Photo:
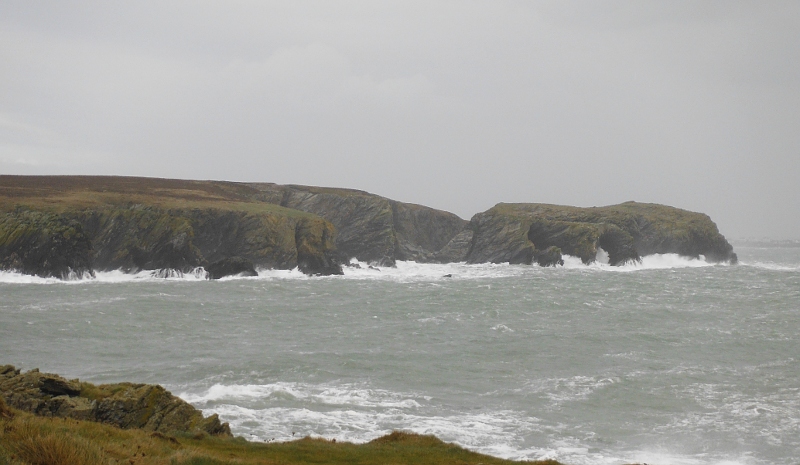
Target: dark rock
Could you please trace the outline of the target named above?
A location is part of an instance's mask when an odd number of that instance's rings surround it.
[[[23,373],[8,365],[0,368],[0,397],[12,407],[42,416],[71,418],[106,423],[125,429],[138,428],[162,433],[185,432],[201,432],[214,435],[231,436],[229,424],[220,422],[216,414],[204,418],[201,412],[157,385],[123,383],[102,385],[94,385],[76,380],[69,381],[59,376],[33,370]]]
[[[206,267],[209,279],[219,279],[228,276],[258,276],[253,264],[251,261],[241,257],[230,257],[215,262]]]
[[[46,376],[42,375],[40,378],[40,384],[39,388],[43,393],[54,396],[64,395],[71,396],[77,396],[81,392],[81,387],[77,380],[68,381],[58,376]]]
[[[335,246],[341,261],[345,262],[352,258],[385,266],[393,266],[396,260],[434,261],[432,255],[448,244],[454,236],[463,230],[466,221],[450,213],[422,206],[394,201],[383,197],[356,190],[291,185],[287,186],[264,183],[249,184],[260,191],[262,200],[277,203],[282,206],[315,214],[331,222],[336,228]]]
[[[541,266],[546,267],[551,266],[564,265],[561,249],[555,246],[551,246],[543,250],[536,250],[534,253],[534,260]]]
[[[334,249],[333,240],[334,236],[333,229],[327,222],[313,221],[309,219],[301,219],[297,224],[295,232],[295,241],[297,249],[297,258],[298,268],[306,274],[315,275],[343,275],[341,266],[333,255],[325,252]]]
[[[446,274],[442,277],[448,278],[452,278],[454,276],[451,274]]]
[[[55,277],[66,279],[72,276],[81,276],[93,273],[91,257],[92,246],[80,223],[53,213],[18,208],[12,212],[0,213],[0,269],[13,271],[43,277]]]
[[[440,250],[433,254],[432,261],[443,263],[461,262],[465,261],[470,251],[474,234],[471,229],[465,228],[455,236]]]
[[[533,220],[525,216],[512,214],[495,208],[473,216],[468,227],[473,231],[473,238],[469,252],[466,258],[468,263],[495,263],[532,264],[534,245],[528,238],[528,231]]]

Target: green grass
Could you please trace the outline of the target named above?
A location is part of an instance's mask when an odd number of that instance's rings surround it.
[[[0,465],[90,465],[101,464],[176,465],[261,464],[343,464],[365,465],[380,464],[414,464],[509,465],[517,463],[533,463],[541,465],[559,465],[556,461],[526,462],[514,462],[471,452],[455,445],[446,443],[434,437],[402,432],[395,432],[364,444],[345,443],[319,438],[306,438],[284,443],[261,443],[249,442],[241,438],[222,438],[199,434],[168,435],[135,429],[125,430],[102,424],[71,419],[39,417],[7,408],[4,403],[0,403],[0,412],[7,412],[14,417],[0,414]]]

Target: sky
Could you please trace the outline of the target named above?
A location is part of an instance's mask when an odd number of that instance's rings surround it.
[[[660,203],[709,214],[728,238],[800,239],[800,1],[469,1],[202,1],[142,0],[123,2],[3,0],[0,4],[0,173],[116,175],[269,182],[357,188],[398,200],[450,211],[466,219],[500,202],[537,202],[583,206],[609,205],[631,200]]]

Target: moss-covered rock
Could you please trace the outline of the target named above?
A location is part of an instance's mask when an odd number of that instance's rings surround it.
[[[55,374],[41,373],[36,369],[23,373],[10,365],[0,366],[0,396],[12,407],[42,416],[71,418],[106,423],[125,429],[136,428],[163,433],[184,432],[199,432],[221,436],[231,436],[229,424],[220,422],[216,414],[206,417],[198,410],[158,385],[123,383],[100,385],[65,379]]]
[[[297,260],[298,268],[306,274],[317,275],[339,275],[343,274],[341,267],[335,259],[323,252],[334,248],[333,240],[334,236],[332,227],[329,223],[306,218],[298,220],[295,230],[295,240],[297,251]]]
[[[32,210],[25,208],[17,208],[11,211],[0,212],[0,268],[43,277],[53,277],[66,278],[72,275],[80,276],[92,272],[92,245],[81,224],[57,214]]]
[[[736,263],[737,258],[731,246],[719,232],[716,226],[707,215],[662,205],[628,202],[623,204],[605,207],[584,208],[541,204],[499,204],[487,211],[474,216],[468,226],[474,233],[474,238],[466,258],[471,263],[490,262],[529,263],[542,257],[544,262],[552,265],[549,255],[555,257],[553,247],[560,249],[561,253],[579,257],[585,263],[593,263],[600,247],[608,253],[610,265],[617,265],[639,261],[642,256],[658,253],[676,253],[684,256],[696,258],[702,255],[709,261]]]

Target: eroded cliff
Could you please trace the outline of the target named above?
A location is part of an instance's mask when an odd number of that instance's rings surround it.
[[[586,208],[540,204],[499,204],[487,211],[474,216],[467,227],[474,234],[471,243],[463,258],[470,263],[501,262],[554,265],[561,261],[561,254],[577,256],[586,264],[595,261],[599,248],[607,251],[611,266],[639,260],[642,256],[659,253],[674,253],[684,256],[696,258],[702,255],[707,261],[737,263],[737,258],[732,247],[719,232],[716,225],[707,215],[662,205],[631,202],[627,202],[620,205]]]
[[[335,246],[343,261],[351,258],[391,266],[398,260],[412,260],[421,262],[438,261],[436,254],[463,229],[468,222],[451,213],[423,206],[395,201],[387,198],[357,190],[263,183],[248,184],[260,191],[259,199],[278,205],[315,214],[331,222],[337,230]]]

